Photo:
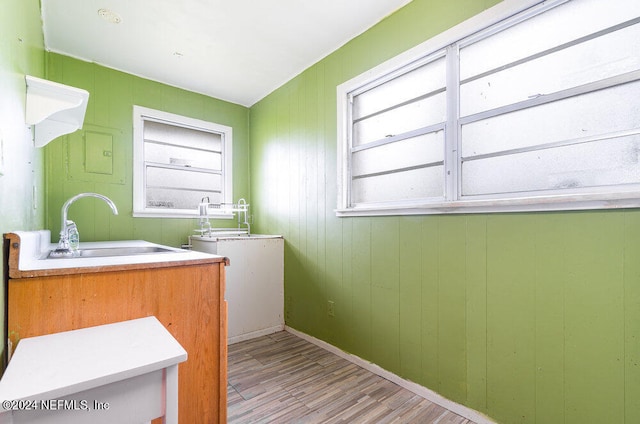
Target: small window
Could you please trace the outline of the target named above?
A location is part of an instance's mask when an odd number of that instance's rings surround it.
[[[558,0],[542,2],[504,2],[467,22],[338,87],[339,131],[339,180],[338,215],[370,215],[580,209],[640,206],[640,57],[640,3],[623,0]]]
[[[180,217],[197,215],[199,202],[206,196],[210,203],[232,203],[231,158],[232,129],[226,126],[146,108],[134,106],[134,216]],[[220,217],[227,218],[231,216],[221,212]]]

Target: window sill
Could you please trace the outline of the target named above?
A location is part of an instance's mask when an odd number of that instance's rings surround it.
[[[448,202],[417,203],[411,204],[365,205],[335,210],[336,216],[341,217],[413,215],[456,214],[487,213],[543,212],[552,211],[603,210],[633,208],[640,208],[640,192],[612,195],[579,195],[548,197],[528,197],[524,198],[471,200]]]

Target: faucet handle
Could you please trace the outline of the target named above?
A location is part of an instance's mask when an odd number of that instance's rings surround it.
[[[79,241],[79,235],[76,224],[71,220],[65,220],[64,223],[65,224],[60,233],[60,239],[58,245],[58,250],[74,251],[78,249]]]

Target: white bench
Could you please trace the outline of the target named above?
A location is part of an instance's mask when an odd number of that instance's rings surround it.
[[[178,363],[187,360],[187,353],[154,316],[127,321],[48,335],[22,339],[19,343],[0,382],[0,424],[38,423],[59,424],[89,423],[94,424],[141,424],[163,416],[163,423],[173,424],[178,422]]]

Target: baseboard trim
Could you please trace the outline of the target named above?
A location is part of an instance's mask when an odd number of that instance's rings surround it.
[[[282,325],[275,326],[236,336],[230,337],[227,340],[227,345],[230,345],[255,338],[271,334],[278,332],[283,331],[285,326]]]
[[[301,332],[285,325],[284,330],[320,347],[349,361],[418,395],[430,401],[478,424],[495,424],[497,423],[485,415],[475,410],[450,400],[427,388],[418,384],[405,379],[399,376],[357,356],[346,352],[326,342]]]

